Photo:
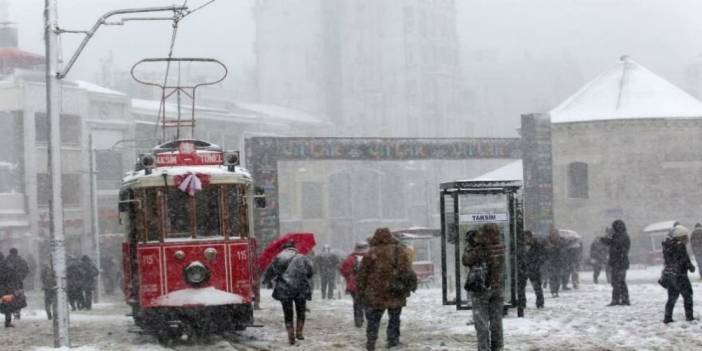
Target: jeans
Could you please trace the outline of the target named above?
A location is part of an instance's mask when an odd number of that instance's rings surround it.
[[[605,272],[607,283],[610,283],[611,279],[611,270],[609,266],[605,265],[598,264],[593,266],[593,281],[596,285],[598,282],[598,280],[601,272],[604,267],[605,271]]]
[[[306,299],[302,298],[297,299],[291,299],[281,300],[281,302],[284,314],[284,321],[287,326],[292,326],[294,318],[294,312],[297,316],[297,319],[300,323],[305,321]]]
[[[526,286],[527,280],[531,280],[531,284],[536,296],[536,307],[539,308],[544,306],[544,298],[542,286],[541,275],[539,271],[534,272],[530,272],[518,275],[518,306],[522,308],[526,308]]]
[[[376,341],[378,337],[380,322],[384,313],[385,309],[372,309],[368,308],[365,313],[367,322],[366,332],[367,340],[367,349],[374,350]],[[389,319],[387,330],[387,340],[389,344],[395,344],[399,342],[400,332],[400,318],[402,307],[394,309],[388,309]]]
[[[693,316],[693,292],[690,281],[686,274],[681,274],[676,276],[674,284],[667,289],[668,295],[668,299],[665,308],[665,320],[672,320],[673,309],[679,296],[682,295],[684,303],[685,315],[687,320],[692,320]]]
[[[91,289],[83,289],[82,292],[84,307],[87,310],[91,310],[92,306],[93,296],[93,290]]]
[[[52,313],[56,304],[56,290],[52,289],[44,289],[44,304],[47,316],[48,319],[52,319]]]
[[[503,350],[503,333],[502,320],[504,309],[504,301],[503,290],[501,289],[490,289],[484,292],[476,293],[472,293],[472,303],[474,324],[476,331],[478,342],[478,351],[499,351]]]
[[[613,288],[612,293],[612,299],[611,303],[616,304],[630,305],[627,283],[626,285],[626,269],[622,268],[617,268],[613,267],[611,275],[611,284]]]
[[[353,303],[354,323],[356,327],[360,327],[363,325],[364,321],[365,306],[361,298],[358,293],[351,293]]]

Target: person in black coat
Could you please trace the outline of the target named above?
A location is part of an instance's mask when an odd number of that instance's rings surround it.
[[[270,267],[266,272],[264,279],[264,284],[268,282],[273,282],[274,288],[272,297],[281,302],[284,314],[284,319],[288,336],[288,341],[291,345],[295,344],[295,340],[304,340],[303,332],[305,320],[306,306],[306,301],[311,300],[312,294],[312,287],[311,280],[314,273],[311,261],[308,257],[299,253],[295,246],[294,242],[290,241],[284,245],[284,250],[275,257]],[[294,312],[297,316],[296,327],[293,326],[293,317]]]
[[[8,270],[12,272],[11,278],[12,280],[10,283],[14,289],[23,289],[23,283],[24,279],[28,276],[29,272],[29,266],[26,260],[19,256],[17,248],[11,248],[8,255],[5,259],[5,264]]]
[[[80,265],[82,272],[81,280],[80,284],[80,289],[81,299],[83,303],[83,307],[87,310],[91,310],[92,306],[93,295],[96,285],[96,278],[99,274],[97,269],[88,256],[85,255],[81,257],[81,261]]]
[[[612,300],[608,306],[623,305],[630,305],[628,289],[626,282],[626,272],[629,268],[629,259],[630,239],[626,229],[625,223],[621,220],[615,220],[612,225],[612,232],[610,236],[600,238],[601,242],[609,246],[609,265],[611,269]]]
[[[531,231],[523,231],[518,253],[518,296],[519,308],[518,312],[519,316],[523,316],[523,309],[526,308],[526,286],[527,280],[530,280],[533,289],[536,295],[536,308],[544,308],[544,299],[541,278],[541,267],[544,263],[546,259],[546,252],[543,244],[536,239]]]
[[[44,292],[44,304],[47,317],[50,321],[52,318],[53,312],[55,308],[56,302],[57,281],[51,264],[46,264],[42,266],[40,275],[41,279],[42,289]]]
[[[599,275],[604,268],[607,283],[610,283],[611,269],[608,263],[608,247],[599,240],[593,240],[593,241],[590,247],[590,262],[593,267],[593,282],[598,285]]]
[[[83,299],[82,289],[83,271],[82,267],[79,261],[76,257],[72,256],[68,259],[66,271],[67,293],[68,300],[72,311],[83,309],[85,305]]]
[[[668,298],[665,308],[664,323],[669,323],[673,322],[672,316],[674,307],[679,296],[683,296],[684,305],[686,320],[690,321],[694,320],[693,311],[693,290],[689,279],[687,275],[688,271],[695,273],[695,268],[691,262],[686,248],[686,244],[690,233],[688,229],[680,225],[678,225],[669,232],[668,237],[662,244],[664,260],[664,267],[663,276],[667,278],[664,284],[668,293]]]

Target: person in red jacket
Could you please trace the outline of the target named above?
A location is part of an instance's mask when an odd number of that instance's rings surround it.
[[[354,322],[356,327],[359,328],[363,326],[365,309],[363,302],[358,293],[357,280],[357,276],[362,260],[366,255],[368,250],[368,246],[367,242],[358,242],[355,246],[354,250],[342,263],[340,267],[340,273],[344,278],[346,282],[346,292],[350,294],[353,300]]]

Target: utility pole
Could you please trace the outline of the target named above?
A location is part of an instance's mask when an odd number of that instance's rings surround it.
[[[189,12],[186,6],[156,7],[118,10],[109,12],[99,18],[90,31],[70,31],[59,29],[56,0],[45,0],[44,19],[46,66],[46,110],[49,122],[49,165],[51,196],[49,211],[50,218],[51,256],[55,276],[57,281],[56,294],[57,301],[55,306],[53,322],[54,330],[54,344],[56,348],[70,347],[69,318],[66,289],[66,251],[65,246],[62,193],[60,114],[60,104],[59,83],[61,79],[65,78],[90,40],[102,25],[122,25],[128,21],[144,21],[163,20],[177,22],[200,8]],[[59,65],[59,36],[63,33],[78,33],[86,35],[74,54],[63,69]],[[163,17],[142,17],[124,18],[116,22],[107,22],[110,17],[118,15],[160,12],[165,11],[173,12],[173,16]]]
[[[69,320],[66,287],[66,262],[64,232],[63,205],[61,194],[62,179],[61,162],[60,109],[58,70],[58,33],[57,10],[55,1],[45,0],[45,34],[46,64],[46,96],[47,100],[46,107],[49,124],[49,165],[51,196],[50,211],[51,257],[57,283],[56,302],[53,321],[54,329],[54,347],[70,347]]]
[[[98,271],[98,275],[96,278],[96,291],[94,297],[95,302],[99,302],[102,289],[102,283],[101,279],[102,275],[101,266],[100,237],[100,228],[98,214],[97,174],[96,165],[96,151],[93,145],[93,136],[91,132],[89,135],[89,147],[90,157],[89,161],[90,177],[91,218],[91,220],[93,235],[95,255],[95,264]]]

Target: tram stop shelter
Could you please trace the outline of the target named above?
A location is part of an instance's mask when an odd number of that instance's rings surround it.
[[[462,288],[466,280],[468,269],[461,264],[461,257],[466,245],[466,233],[470,230],[476,230],[481,224],[494,223],[501,227],[502,241],[505,245],[505,282],[504,286],[505,308],[517,307],[517,234],[523,229],[523,221],[521,199],[521,180],[509,181],[473,180],[471,181],[454,181],[442,183],[440,187],[441,235],[442,297],[444,305],[455,305],[458,310],[471,309],[471,295]]]

